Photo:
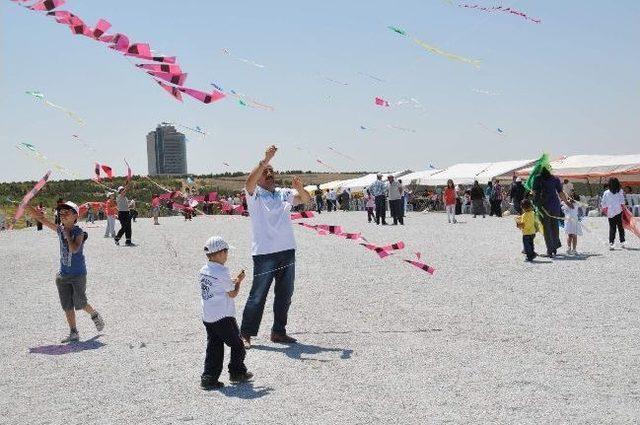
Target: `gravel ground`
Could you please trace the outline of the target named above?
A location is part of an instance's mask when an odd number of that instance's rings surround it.
[[[607,225],[604,219],[588,219],[591,232],[580,238],[578,248],[584,255],[526,264],[521,254],[521,238],[512,218],[461,218],[464,223],[447,226],[444,214],[409,213],[404,227],[369,225],[363,213],[323,213],[308,222],[343,225],[348,231],[361,231],[372,243],[406,242],[406,251],[382,260],[355,242],[316,234],[296,225],[297,251],[296,287],[287,330],[302,342],[291,347],[272,343],[267,339],[272,320],[270,295],[260,333],[245,362],[256,375],[252,384],[229,385],[220,391],[204,392],[198,388],[206,336],[200,318],[199,288],[194,275],[205,260],[201,247],[209,235],[221,234],[234,246],[228,264],[233,274],[244,267],[251,276],[249,220],[241,217],[201,217],[187,223],[178,218],[163,218],[161,226],[153,226],[148,218],[134,223],[134,247],[118,247],[102,237],[103,227],[87,227],[88,299],[104,316],[107,326],[100,336],[84,312],[78,321],[82,342],[64,347],[57,342],[68,332],[53,280],[59,259],[57,238],[53,232],[29,230],[0,233],[2,320],[0,326],[0,422],[11,424],[83,423],[189,424],[470,423],[639,423],[640,406],[640,339],[639,322],[640,242],[631,235],[632,249],[609,252],[606,245]],[[411,257],[416,250],[437,270],[434,277],[398,260]],[[250,277],[236,300],[239,316],[249,291]]]

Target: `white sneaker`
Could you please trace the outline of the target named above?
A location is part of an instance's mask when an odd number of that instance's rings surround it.
[[[609,246],[609,250],[612,251],[614,250],[614,245],[612,242]]]
[[[92,316],[92,319],[98,331],[102,331],[104,328],[105,323],[100,314],[96,311],[96,312],[95,316]]]
[[[622,249],[626,249],[626,247],[625,242],[621,242],[620,245]]]
[[[573,253],[572,249],[568,248],[570,249],[567,249],[566,254],[569,256],[571,256]]]
[[[76,331],[70,331],[69,336],[61,340],[61,343],[65,343],[76,342],[79,340],[79,333]]]

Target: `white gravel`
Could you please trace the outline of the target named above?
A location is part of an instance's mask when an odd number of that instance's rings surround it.
[[[632,250],[609,252],[606,245],[607,227],[605,219],[587,219],[592,231],[580,239],[578,249],[586,256],[527,264],[523,260],[520,235],[512,218],[461,218],[465,223],[447,226],[444,214],[409,213],[404,227],[379,227],[366,223],[366,213],[323,213],[309,222],[343,225],[348,231],[361,231],[372,243],[406,242],[406,250],[383,260],[354,242],[331,236],[319,236],[297,225],[295,230],[298,244],[296,286],[288,329],[302,344],[290,347],[269,343],[272,293],[267,303],[260,333],[245,362],[256,375],[253,384],[226,386],[222,391],[204,392],[198,388],[205,343],[195,274],[204,261],[201,246],[211,234],[221,234],[234,246],[228,265],[233,273],[244,267],[251,276],[249,221],[240,217],[203,217],[187,223],[178,218],[162,219],[162,226],[152,226],[150,219],[140,219],[133,226],[136,248],[118,247],[102,236],[104,228],[87,228],[88,300],[103,314],[107,326],[97,340],[94,326],[84,312],[78,323],[83,342],[73,347],[84,350],[57,355],[48,354],[66,349],[57,344],[67,331],[53,279],[59,259],[57,238],[52,231],[38,233],[33,229],[0,233],[2,319],[0,323],[0,423],[14,424],[83,423],[191,424],[496,423],[638,423],[640,408],[640,334],[639,325],[640,241],[629,235]],[[412,257],[419,250],[427,263],[438,269],[434,277],[398,260]],[[250,277],[236,300],[239,317],[250,288]],[[545,252],[538,237],[538,252]]]

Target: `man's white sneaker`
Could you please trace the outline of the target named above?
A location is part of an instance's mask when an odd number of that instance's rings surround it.
[[[614,244],[610,244],[609,246],[609,250],[612,251],[614,250]]]
[[[622,249],[626,249],[626,247],[625,242],[621,242],[620,245]]]
[[[69,336],[61,340],[61,343],[77,342],[79,339],[79,333],[76,331],[70,331]]]
[[[101,316],[98,312],[96,312],[94,313],[96,314],[91,317],[98,331],[102,331],[104,328],[104,321]]]

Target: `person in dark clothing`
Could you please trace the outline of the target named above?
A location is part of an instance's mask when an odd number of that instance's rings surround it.
[[[533,186],[534,201],[542,217],[543,232],[548,256],[553,257],[557,254],[557,250],[562,246],[559,236],[559,220],[564,217],[560,202],[560,199],[572,209],[574,203],[569,199],[563,191],[563,186],[561,182],[557,177],[553,176],[547,168],[543,168]]]
[[[320,185],[317,185],[317,188],[314,193],[315,196],[316,210],[319,215],[322,211],[323,205],[323,192],[320,188]]]
[[[516,178],[511,187],[510,192],[510,196],[513,206],[514,210],[518,215],[522,214],[522,209],[521,204],[525,197],[526,190],[524,187],[520,178]]]
[[[473,218],[476,218],[477,214],[482,214],[482,217],[485,218],[485,207],[484,202],[485,194],[477,180],[475,180],[473,185],[470,191],[471,200],[472,204],[472,208]]]

